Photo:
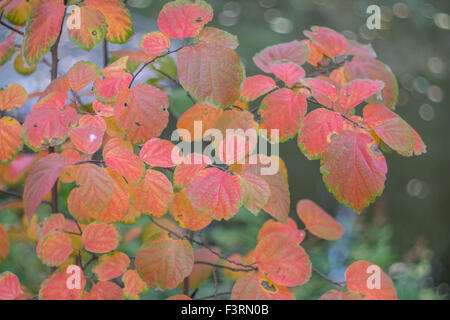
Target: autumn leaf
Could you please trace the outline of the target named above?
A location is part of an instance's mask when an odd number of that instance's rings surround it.
[[[205,103],[211,103],[216,106],[227,107],[231,105],[239,98],[240,92],[240,85],[243,79],[243,73],[239,57],[232,49],[213,43],[200,43],[193,47],[185,47],[178,53],[177,62],[179,80],[184,89],[189,92],[198,102]]]
[[[71,289],[67,286],[68,278],[74,274],[66,272],[68,267],[64,267],[62,270],[54,272],[50,277],[42,282],[40,287],[39,294],[39,300],[79,300],[84,289],[86,281],[82,271],[80,277],[80,289],[75,288]]]
[[[273,63],[282,61],[294,63],[300,66],[304,64],[308,56],[308,47],[306,43],[300,41],[294,40],[294,41],[283,43],[268,47],[256,54],[253,58],[254,63],[262,70],[267,73],[271,73],[270,67]]]
[[[178,0],[176,1],[171,1],[165,4],[159,14],[157,22],[159,27],[163,33],[172,38],[178,38],[182,40],[188,38],[196,36],[200,31],[204,24],[205,24],[212,20],[213,14],[211,6],[204,1],[200,0],[190,1]]]
[[[178,133],[181,139],[188,142],[202,140],[204,133],[209,129],[214,128],[214,127],[223,111],[222,109],[216,108],[208,104],[195,103],[196,104],[183,113],[177,121],[177,125]],[[197,126],[201,125],[202,131],[195,130],[195,122],[197,122]],[[183,133],[185,129],[188,133]]]
[[[170,39],[166,35],[159,31],[155,31],[150,33],[145,34],[141,39],[140,46],[141,50],[146,54],[151,55],[157,55],[161,53],[170,48]]]
[[[21,293],[20,283],[19,280],[16,275],[10,272],[7,271],[0,274],[0,300],[15,300]]]
[[[173,176],[174,185],[180,187],[185,187],[189,185],[191,181],[195,178],[197,174],[205,168],[212,163],[211,159],[201,154],[197,153],[193,153],[185,156],[182,161],[175,169]]]
[[[216,43],[231,49],[236,49],[239,44],[237,37],[223,30],[213,27],[206,27],[202,29],[199,35],[199,40],[210,43]]]
[[[241,276],[236,282],[233,287],[231,295],[231,300],[294,300],[294,297],[292,293],[287,287],[276,284],[271,281],[260,274],[251,273]]]
[[[41,0],[34,8],[29,22],[26,29],[23,48],[24,50],[24,56],[27,63],[32,65],[39,61],[40,58],[48,52],[50,48],[56,41],[60,33],[65,11],[63,0]]]
[[[147,284],[143,281],[136,270],[128,270],[123,274],[122,279],[123,284],[124,282],[124,287],[123,292],[125,296],[126,297],[132,299],[139,299],[139,294],[143,292],[148,288]]]
[[[11,23],[18,26],[24,26],[30,15],[32,12],[34,4],[27,0],[11,0],[4,8],[3,13],[4,17]]]
[[[82,237],[82,242],[86,250],[95,253],[106,253],[115,250],[118,245],[119,241],[119,233],[116,227],[110,224],[94,222],[90,224],[83,230]]]
[[[277,78],[281,80],[289,87],[290,87],[297,83],[299,79],[304,78],[306,74],[302,67],[290,62],[276,62],[270,65],[270,70]]]
[[[92,287],[91,291],[83,296],[83,300],[123,300],[124,298],[122,290],[120,286],[115,283],[108,281],[100,281]]]
[[[9,84],[5,90],[0,90],[0,111],[9,111],[15,108],[19,108],[23,106],[27,102],[28,98],[28,94],[22,86],[18,84]]]
[[[174,167],[182,161],[182,154],[181,150],[170,141],[158,138],[153,138],[146,142],[142,148],[140,152],[140,157],[144,162],[153,167],[162,167],[167,168]]]
[[[0,164],[6,164],[12,161],[17,154],[21,151],[23,146],[21,134],[22,128],[20,124],[16,119],[7,116],[0,118]]]
[[[188,196],[194,208],[207,214],[214,219],[219,220],[225,219],[227,220],[234,216],[238,211],[243,199],[243,190],[240,184],[237,176],[231,175],[216,168],[208,168],[201,171],[191,182],[188,188]]]
[[[85,0],[87,7],[94,8],[102,13],[105,19],[107,26],[107,31],[105,36],[106,40],[112,43],[122,44],[126,42],[132,36],[134,32],[134,28],[130,13],[121,0]]]
[[[287,240],[292,240],[299,244],[302,242],[306,235],[305,231],[301,230],[298,230],[297,225],[293,219],[288,218],[286,223],[282,223],[271,219],[266,221],[261,228],[258,233],[258,242],[262,240],[264,237],[269,236],[273,234],[277,234],[277,237],[284,238]]]
[[[323,179],[330,192],[334,194],[337,200],[345,204],[358,211],[360,211],[374,201],[375,197],[381,194],[384,188],[384,183],[386,179],[387,167],[385,159],[372,137],[363,132],[358,132],[344,131],[332,140],[322,155],[320,170],[323,176]]]
[[[191,203],[188,198],[187,193],[185,189],[174,193],[174,199],[170,207],[170,211],[175,220],[180,224],[180,226],[189,230],[196,231],[203,229],[207,226],[212,222],[212,218],[206,214],[194,209]]]
[[[135,262],[136,268],[140,275],[149,286],[166,290],[173,289],[181,283],[183,279],[191,274],[194,264],[194,259],[193,248],[187,240],[177,240],[171,239],[164,235],[151,237],[138,251],[136,255]]]
[[[98,261],[95,265],[92,270],[93,273],[96,274],[99,281],[104,281],[111,280],[118,277],[124,273],[128,267],[130,263],[130,259],[125,253],[119,252],[112,252],[107,254],[102,255]]]
[[[71,16],[69,16],[68,21],[71,21],[73,15],[74,19],[78,9],[79,11],[79,15],[80,23],[79,27],[71,28],[67,30],[68,32],[69,38],[81,48],[88,51],[96,47],[101,41],[106,33],[108,29],[106,22],[105,17],[102,12],[95,8],[90,6],[84,6],[78,8],[75,10],[73,10]]]
[[[38,258],[45,264],[49,266],[56,266],[60,265],[71,255],[73,251],[72,244],[70,236],[62,231],[58,231],[54,230],[40,240],[38,244],[36,249]]]
[[[88,61],[79,61],[70,68],[68,72],[68,80],[71,88],[75,91],[80,91],[85,88],[99,76],[100,72],[96,64]]]
[[[241,98],[246,101],[252,101],[258,98],[264,94],[268,92],[277,87],[275,81],[271,78],[267,76],[261,75],[257,75],[246,78],[242,85]]]
[[[328,240],[337,240],[341,238],[344,232],[344,228],[332,217],[328,214],[319,206],[311,200],[303,199],[305,200],[300,200],[297,204],[297,214],[302,221],[305,225],[309,232],[320,238]]]
[[[29,220],[45,196],[52,188],[60,174],[65,164],[65,156],[58,154],[50,154],[42,158],[31,167],[30,172],[25,183],[23,198],[24,206],[26,214]]]
[[[347,41],[345,37],[339,33],[329,28],[316,26],[311,27],[311,31],[304,31],[305,36],[306,36],[312,40],[312,45],[318,50],[330,58],[334,58],[338,55],[344,54],[347,51],[348,45]]]
[[[6,39],[0,42],[0,66],[4,65],[4,64],[10,60],[15,51],[15,45],[14,47],[15,41],[15,36],[12,32]]]

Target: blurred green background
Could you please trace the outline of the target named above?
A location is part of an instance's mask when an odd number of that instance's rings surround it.
[[[314,25],[326,26],[341,32],[348,38],[372,44],[380,60],[390,66],[399,81],[399,99],[396,112],[417,130],[427,145],[428,152],[422,156],[407,158],[394,154],[386,154],[389,171],[384,195],[359,216],[347,208],[338,204],[325,188],[319,170],[319,161],[309,161],[299,150],[294,139],[281,145],[281,156],[287,164],[291,197],[291,217],[296,217],[295,206],[300,199],[308,198],[315,201],[332,214],[344,225],[346,232],[343,238],[335,243],[308,237],[304,244],[315,266],[336,281],[343,281],[345,267],[356,260],[364,259],[380,265],[394,279],[400,299],[442,299],[448,297],[450,277],[450,199],[449,182],[450,139],[449,78],[450,28],[450,2],[446,0],[428,1],[298,0],[258,0],[230,1],[208,0],[214,9],[214,20],[209,24],[238,36],[240,44],[237,51],[245,65],[247,76],[263,73],[253,64],[252,58],[255,53],[270,45],[304,38],[302,32]],[[243,210],[229,222],[213,223],[203,235],[209,241],[222,248],[225,254],[246,253],[255,247],[257,231],[269,216],[261,212],[257,218]],[[16,268],[32,289],[37,289],[38,284],[48,273],[48,269],[40,265],[30,247],[19,242],[13,244],[10,258],[0,267],[0,271]],[[165,1],[129,0],[129,4],[138,6],[142,3],[150,3],[146,8],[132,8],[136,34],[126,46],[137,50],[141,35],[156,29],[156,18]],[[311,282],[294,290],[296,298],[316,299],[332,286],[314,274]],[[382,12],[382,30],[368,30],[366,26],[366,8],[372,4],[380,5]],[[174,87],[171,108],[182,108],[191,105]],[[62,65],[70,66],[73,62],[81,59],[74,48],[63,42],[72,53],[63,57]],[[151,290],[143,298],[162,298],[181,291],[163,292]],[[228,291],[233,283],[219,274],[219,291]],[[0,222],[13,224],[17,219],[11,212],[0,215]],[[211,294],[214,284],[211,279],[199,292],[198,297]],[[139,241],[134,241],[121,248],[134,255],[139,246]],[[36,276],[26,271],[32,263],[42,272]],[[101,50],[97,48],[91,53],[101,65]],[[38,86],[25,79],[18,82],[26,86]],[[0,85],[11,82],[2,75]],[[144,225],[149,220],[141,218],[137,224]],[[172,117],[171,125],[167,132],[173,127],[176,118]],[[120,47],[111,45],[112,51]],[[295,218],[300,227],[301,222]]]

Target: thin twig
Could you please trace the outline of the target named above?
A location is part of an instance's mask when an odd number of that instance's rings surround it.
[[[195,299],[198,300],[204,300],[212,298],[215,298],[219,296],[226,295],[231,295],[231,291],[227,291],[229,292],[224,292],[216,293],[212,295],[207,296]]]
[[[312,266],[312,270],[324,279],[335,285],[339,286],[340,287],[344,287],[344,283],[346,282],[337,282],[333,280],[328,277],[323,273],[317,269],[313,267]]]
[[[99,164],[103,164],[106,162],[103,160],[98,160],[92,159],[90,160],[83,160],[76,162],[72,163],[68,163],[68,165],[79,165],[87,163]]]
[[[215,268],[221,268],[230,270],[236,272],[248,272],[255,271],[254,267],[244,268],[234,268],[229,266],[212,263],[204,261],[194,261],[194,264],[200,264],[212,266]]]
[[[3,12],[0,16],[0,24],[12,31],[21,35],[22,36],[24,36],[24,32],[21,31],[9,25],[2,20],[3,16]]]

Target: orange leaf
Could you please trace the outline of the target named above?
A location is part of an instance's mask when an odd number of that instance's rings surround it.
[[[173,289],[181,283],[183,279],[191,274],[194,264],[194,259],[193,248],[187,240],[174,240],[169,238],[164,234],[159,236],[155,236],[149,239],[139,250],[136,255],[135,264],[138,272],[149,286],[166,290]]]
[[[86,0],[85,2],[88,7],[94,8],[100,11],[104,16],[108,27],[105,39],[113,43],[123,44],[133,35],[134,31],[133,21],[132,21],[130,12],[125,6],[122,1],[118,0]]]
[[[105,223],[91,223],[83,230],[82,239],[83,244],[86,250],[95,253],[106,253],[114,250],[118,246],[119,238],[119,232],[113,225]]]
[[[139,299],[139,294],[143,292],[148,288],[147,284],[143,281],[136,270],[129,270],[125,272],[126,273],[122,276],[122,280],[124,284],[124,288],[123,290],[125,297],[132,299]]]
[[[30,172],[25,183],[23,199],[26,214],[29,220],[45,196],[52,188],[60,174],[64,166],[65,160],[65,156],[58,154],[50,154],[39,160],[39,161],[32,165]]]
[[[127,136],[130,141],[134,143],[142,143],[148,140],[159,136],[167,125],[169,116],[168,109],[169,104],[167,95],[161,90],[148,84],[143,83],[137,85],[131,90],[125,89],[121,91],[117,98],[115,105],[115,118],[119,127],[127,132]]]
[[[213,14],[213,10],[209,4],[201,0],[196,0],[192,2],[181,0],[167,2],[160,12],[157,21],[158,25],[162,32],[172,38],[177,38],[181,39],[193,37],[199,33],[204,24],[205,24],[212,20]]]
[[[174,196],[174,200],[170,206],[171,213],[175,220],[179,223],[181,227],[194,231],[200,230],[211,224],[212,218],[204,213],[198,211],[193,208],[189,200],[185,189],[178,192],[175,192]]]
[[[94,81],[93,88],[94,93],[96,97],[104,102],[114,102],[122,89],[126,89],[131,84],[132,78],[131,74],[121,69],[117,70],[103,71],[104,78],[98,78]]]
[[[112,169],[127,179],[131,183],[136,183],[140,181],[145,171],[145,166],[141,159],[135,154],[129,150],[118,147],[105,154],[106,155],[104,159],[106,164]]]
[[[196,175],[210,164],[212,163],[211,159],[201,154],[196,153],[192,153],[185,156],[184,157],[181,164],[176,167],[173,176],[173,180],[175,185],[181,187],[185,187],[189,185],[192,180]]]
[[[100,11],[93,7],[87,6],[76,8],[80,11],[73,10],[71,16],[69,16],[68,21],[71,21],[72,16],[77,17],[74,15],[79,14],[80,23],[79,27],[72,28],[67,30],[70,39],[74,42],[81,48],[88,51],[92,49],[98,45],[104,36],[107,31],[107,27],[104,15]]]
[[[296,224],[294,220],[288,217],[287,223],[281,223],[273,220],[269,220],[265,222],[261,228],[258,233],[258,241],[261,241],[264,237],[269,236],[273,234],[277,234],[279,238],[280,237],[284,237],[288,240],[292,240],[299,244],[304,240],[306,233],[302,230],[298,230]]]
[[[135,208],[143,213],[152,215],[159,218],[165,214],[169,205],[173,199],[173,190],[172,185],[164,174],[156,170],[148,169],[144,178],[138,185],[132,184],[130,186],[130,194],[132,202]]]
[[[73,251],[71,239],[69,235],[61,231],[51,231],[48,235],[41,239],[38,244],[36,249],[38,258],[45,264],[49,266],[57,266],[61,264],[71,255]]]
[[[177,128],[181,139],[188,142],[202,140],[204,132],[211,128],[213,128],[219,116],[223,113],[223,109],[219,109],[207,104],[196,103],[196,104],[183,113],[177,122]],[[195,130],[195,121],[198,121],[197,125],[201,124],[202,131]],[[181,130],[186,130],[190,133],[186,136]]]
[[[90,292],[83,296],[83,300],[122,300],[124,299],[123,295],[122,288],[116,284],[112,282],[106,281],[100,281],[93,286]]]
[[[246,78],[242,85],[241,98],[247,101],[252,101],[258,98],[262,95],[277,87],[275,81],[271,78],[267,76],[261,75],[257,75]]]
[[[80,299],[82,293],[86,283],[85,277],[81,271],[80,288],[69,289],[67,284],[70,279],[68,278],[74,275],[66,272],[68,267],[67,267],[62,270],[54,272],[49,278],[42,282],[39,292],[39,300],[76,300]]]
[[[270,196],[270,187],[268,183],[261,177],[253,174],[243,174],[239,176],[241,184],[244,190],[244,201],[243,203],[246,208],[256,216],[262,208],[268,203]]]
[[[174,295],[167,298],[165,299],[168,300],[191,300],[193,299],[188,296],[181,294],[179,295]]]
[[[208,168],[203,170],[193,179],[188,188],[188,196],[194,208],[207,214],[214,219],[218,220],[225,219],[227,220],[234,216],[238,211],[243,199],[243,191],[237,176],[233,176],[222,171],[216,168]]]
[[[0,118],[0,164],[6,164],[12,161],[17,154],[21,150],[23,145],[21,137],[22,128],[20,124],[16,119],[7,116]]]
[[[25,104],[28,99],[28,95],[25,89],[21,85],[17,84],[9,84],[5,90],[0,91],[0,111],[9,111],[15,108],[20,108]]]
[[[32,14],[26,29],[23,46],[25,59],[28,64],[32,65],[38,62],[40,58],[48,52],[51,46],[55,43],[60,31],[64,16],[65,10],[63,0],[41,0],[35,7],[32,12]]]
[[[337,240],[341,238],[344,232],[344,228],[334,218],[329,215],[319,206],[312,201],[304,199],[306,200],[300,200],[297,205],[297,213],[299,217],[305,225],[308,230],[313,234],[320,238],[328,240]]]
[[[86,87],[92,82],[99,76],[100,72],[96,64],[88,61],[79,61],[71,67],[68,73],[68,81],[71,88],[75,91],[80,91]]]
[[[99,280],[100,281],[104,281],[111,280],[118,277],[125,272],[128,267],[130,263],[129,257],[125,254],[121,252],[110,252],[112,253],[105,254],[101,256],[97,264],[93,267],[92,272],[96,274]]]
[[[349,290],[354,292],[363,294],[367,300],[397,300],[397,293],[393,283],[389,276],[381,270],[381,268],[369,262],[361,260],[351,264],[347,269],[345,274],[346,278],[346,282]]]
[[[334,289],[333,289],[324,293],[319,299],[320,300],[362,300],[363,297],[359,294],[354,292],[346,292],[338,291]]]
[[[80,152],[85,153],[90,155],[98,151],[102,144],[103,136],[104,131],[96,127],[88,126],[82,126],[78,127],[69,129],[69,136],[73,144]]]

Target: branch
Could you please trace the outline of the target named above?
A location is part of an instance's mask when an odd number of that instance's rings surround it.
[[[343,287],[344,287],[345,282],[337,282],[329,278],[323,273],[317,269],[313,267],[312,266],[312,270],[315,272],[324,279],[335,285],[336,285],[342,288]]]
[[[184,89],[179,81],[163,71],[158,69],[159,68],[153,67],[153,70],[159,73],[178,86],[178,87],[183,88],[187,96],[191,101],[191,102],[195,104],[196,102],[195,100],[189,92],[185,90]]]
[[[23,195],[12,191],[6,190],[4,190],[0,189],[0,193],[3,194],[18,198],[19,199],[23,199]],[[43,200],[42,203],[45,203],[51,205],[51,202]]]
[[[7,28],[8,29],[12,31],[21,35],[22,36],[24,36],[24,32],[21,31],[9,25],[2,20],[3,16],[3,12],[0,16],[0,24]]]
[[[224,292],[216,293],[212,295],[207,296],[199,298],[196,299],[198,300],[204,300],[212,298],[215,298],[219,296],[226,295],[231,295],[231,291],[227,291],[229,292]]]
[[[224,256],[218,252],[215,251],[205,244],[194,239],[192,239],[192,243],[193,243],[200,246],[205,248],[215,255],[222,259],[227,261],[235,265],[240,266],[244,268],[252,269],[253,271],[257,271],[258,269],[257,267],[250,265],[242,264],[234,261]],[[153,219],[153,217],[149,216],[150,220],[157,226],[162,229],[168,232],[179,239],[184,240],[190,240],[190,239],[183,235],[178,234],[172,230],[160,224]]]
[[[204,261],[194,261],[194,264],[200,264],[212,266],[216,268],[221,268],[226,269],[237,272],[248,272],[255,271],[254,267],[250,266],[249,268],[235,268],[224,265],[221,265],[208,262]]]
[[[108,44],[106,39],[104,39],[103,42],[103,64],[105,68],[109,63],[108,50]]]
[[[99,160],[91,159],[89,160],[82,160],[77,162],[71,163],[66,164],[69,165],[79,165],[87,163],[99,164],[103,164],[106,162],[103,160]]]
[[[134,81],[141,72],[149,65],[153,63],[159,59],[171,54],[179,51],[184,48],[184,45],[182,45],[182,46],[176,49],[167,51],[166,53],[159,55],[153,58],[149,61],[143,64],[139,70],[133,75],[129,87],[130,88]]]

